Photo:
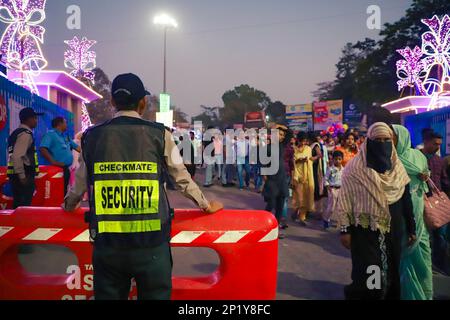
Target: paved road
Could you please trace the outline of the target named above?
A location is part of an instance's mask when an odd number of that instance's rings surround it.
[[[278,290],[276,299],[283,300],[312,299],[331,299],[336,300],[343,299],[343,286],[350,283],[351,263],[349,252],[340,246],[337,229],[326,232],[321,229],[320,221],[312,219],[307,227],[301,227],[292,223],[286,233],[287,237],[279,242]],[[174,253],[174,275],[194,276],[209,274],[217,268],[219,260],[215,252],[208,249],[197,249],[175,248]],[[43,273],[64,273],[67,266],[77,262],[71,254],[54,247],[40,247],[35,249],[34,253],[23,255],[21,259],[28,270]],[[261,195],[251,191],[240,191],[235,188],[224,188],[218,185],[204,190],[208,199],[214,199],[223,202],[227,209],[263,210],[265,206]],[[450,299],[450,277],[435,276],[436,298]],[[175,192],[170,192],[169,196],[172,206],[176,208],[195,208],[192,203]]]

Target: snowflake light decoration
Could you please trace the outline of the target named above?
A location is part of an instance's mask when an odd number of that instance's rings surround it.
[[[407,47],[404,49],[397,50],[398,53],[404,57],[404,60],[400,60],[396,62],[397,70],[397,75],[400,80],[397,82],[399,91],[407,87],[414,87],[416,91],[416,95],[425,95],[425,90],[424,90],[422,81],[426,74],[427,64],[427,60],[422,59],[423,53],[420,47],[417,46],[413,49]]]
[[[39,25],[45,20],[45,10],[46,0],[1,0],[0,5],[0,21],[8,25],[7,26],[0,41],[0,52],[4,58],[5,64],[10,68],[20,71],[23,76],[21,79],[13,79],[13,81],[29,88],[34,92],[37,91],[33,78],[34,75],[39,74],[48,64],[43,55],[41,47],[44,41],[45,28]]]
[[[94,82],[94,74],[92,71],[96,66],[96,53],[93,51],[89,51],[90,48],[98,42],[93,40],[89,40],[84,36],[81,41],[75,36],[72,40],[68,40],[64,42],[69,46],[70,49],[66,51],[64,55],[65,59],[64,63],[66,68],[72,69],[71,75],[79,79],[84,78]]]

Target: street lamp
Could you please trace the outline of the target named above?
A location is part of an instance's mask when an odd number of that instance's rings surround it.
[[[166,56],[167,49],[167,32],[169,28],[177,28],[178,24],[175,19],[165,14],[161,14],[161,15],[156,16],[153,21],[155,25],[163,26],[164,28],[164,78],[163,89],[163,93],[166,93],[166,77],[167,55]]]

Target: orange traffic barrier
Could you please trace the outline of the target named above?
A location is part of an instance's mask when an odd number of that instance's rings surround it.
[[[37,176],[35,181],[36,189],[35,193],[33,197],[32,205],[36,207],[58,207],[64,202],[64,176],[63,171],[61,168],[50,166],[40,166],[40,174]],[[5,192],[9,183],[9,179],[7,175],[7,167],[0,167],[0,209],[4,210],[8,209],[12,209],[13,205],[12,189],[9,187],[9,192]]]
[[[92,245],[89,241],[89,232],[83,219],[84,211],[80,210],[76,213],[68,213],[56,208],[20,208],[15,211],[0,211],[0,299],[17,300],[81,300],[93,298],[93,290]],[[216,251],[220,258],[220,265],[217,270],[208,276],[196,277],[174,277],[172,300],[272,300],[276,297],[278,253],[278,224],[273,215],[264,211],[222,211],[212,215],[207,215],[199,211],[177,210],[173,221],[171,242],[173,247],[199,247],[210,248]],[[26,244],[48,244],[65,246],[75,254],[79,265],[68,266],[66,275],[38,275],[28,273],[20,263],[18,253],[19,246]],[[135,286],[131,292],[130,299],[136,298]]]

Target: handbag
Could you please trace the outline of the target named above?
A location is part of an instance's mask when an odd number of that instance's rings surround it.
[[[428,197],[425,194],[425,214],[424,216],[425,222],[429,228],[434,229],[438,229],[450,222],[450,201],[448,197],[444,192],[440,191],[431,179],[428,179],[429,185],[432,192],[432,196]]]

